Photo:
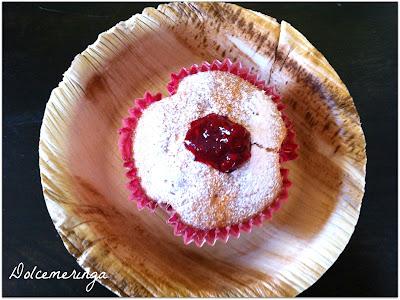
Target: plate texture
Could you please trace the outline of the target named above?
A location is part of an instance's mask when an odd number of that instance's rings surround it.
[[[107,272],[108,278],[100,282],[117,294],[124,296],[295,296],[313,284],[336,260],[350,239],[358,219],[364,190],[366,161],[365,140],[358,115],[349,92],[327,60],[295,29],[285,21],[278,23],[275,19],[233,4],[204,3],[175,3],[160,5],[157,9],[149,8],[101,34],[96,42],[76,57],[58,87],[52,91],[44,116],[39,145],[40,169],[44,196],[51,218],[67,249],[86,271]],[[225,245],[219,242],[213,247],[184,246],[180,237],[175,237],[161,210],[154,214],[138,211],[135,204],[128,201],[125,176],[117,146],[118,136],[117,131],[133,99],[142,96],[146,90],[167,94],[166,86],[170,73],[192,64],[226,57],[239,60],[277,88],[288,107],[286,111],[294,123],[300,148],[298,160],[290,163],[290,179],[293,183],[288,201],[274,216],[273,220]]]

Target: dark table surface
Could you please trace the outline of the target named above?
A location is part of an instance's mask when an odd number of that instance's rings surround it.
[[[82,270],[64,247],[49,217],[41,191],[38,164],[38,149],[39,131],[45,106],[51,91],[62,79],[62,74],[69,66],[74,56],[83,50],[96,39],[97,35],[148,6],[157,6],[153,3],[3,3],[3,296],[109,296],[114,295],[104,287],[97,283],[88,295],[84,288],[90,280],[28,280],[8,278],[16,265],[21,261],[29,271],[35,266],[44,271],[60,270],[69,272]],[[314,285],[304,292],[301,296],[397,296],[397,286],[397,133],[397,3],[374,4],[330,3],[325,4],[311,3],[245,3],[244,6],[287,21],[300,31],[322,52],[344,81],[353,97],[361,119],[367,142],[367,184],[359,221],[350,242],[333,266]]]

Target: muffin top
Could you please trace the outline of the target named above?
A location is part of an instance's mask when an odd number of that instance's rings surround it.
[[[157,202],[169,204],[177,212],[184,223],[200,229],[208,229],[227,226],[241,222],[260,212],[275,200],[280,190],[282,182],[281,178],[278,152],[287,132],[280,113],[270,96],[242,78],[227,72],[215,71],[207,71],[188,76],[181,81],[175,94],[152,104],[144,111],[137,125],[133,143],[133,155],[142,186],[148,196]],[[185,147],[185,138],[192,122],[212,114],[225,117],[244,128],[250,133],[250,157],[237,168],[229,172],[223,172],[195,159],[195,155]]]

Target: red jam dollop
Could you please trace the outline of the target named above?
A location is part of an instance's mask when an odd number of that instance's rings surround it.
[[[229,173],[235,170],[250,158],[251,154],[251,145],[250,134],[246,128],[232,121],[227,117],[213,113],[193,121],[190,123],[190,127],[186,135],[184,143],[186,148],[194,154],[195,160],[206,164],[222,172]]]

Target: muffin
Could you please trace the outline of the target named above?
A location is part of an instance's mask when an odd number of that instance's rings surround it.
[[[294,133],[288,118],[282,114],[283,107],[277,94],[238,63],[233,64],[228,59],[222,63],[215,61],[211,64],[203,63],[200,67],[195,65],[176,74],[172,74],[172,80],[168,85],[170,96],[162,99],[160,94],[153,96],[147,93],[143,99],[136,100],[134,106],[130,111],[130,117],[124,120],[124,126],[120,131],[120,147],[130,180],[131,199],[138,201],[138,208],[146,207],[153,209],[159,205],[171,215],[168,222],[174,226],[174,234],[183,236],[186,244],[193,241],[200,247],[206,242],[213,245],[218,238],[226,242],[230,236],[238,237],[241,231],[250,231],[253,225],[260,225],[288,196],[287,190],[290,185],[287,170],[281,168],[281,163],[295,158],[297,146],[294,142]]]

